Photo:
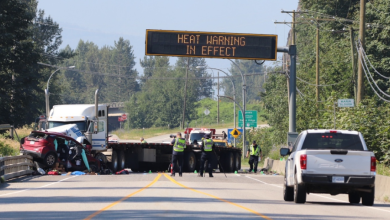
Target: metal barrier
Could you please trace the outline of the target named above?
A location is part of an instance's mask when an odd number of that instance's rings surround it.
[[[12,178],[18,177],[24,175],[30,174],[34,172],[33,167],[35,167],[35,165],[31,156],[27,155],[19,155],[21,156],[4,157],[0,158],[0,177],[1,177],[5,180]]]

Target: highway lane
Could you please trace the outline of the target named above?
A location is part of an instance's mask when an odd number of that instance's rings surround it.
[[[227,174],[227,179],[223,174],[217,173],[214,178],[201,178],[192,173],[186,173],[181,177],[174,177],[173,180],[163,174],[136,174],[127,175],[73,176],[40,176],[21,178],[0,186],[0,219],[85,219],[89,217],[93,219],[126,219],[130,218],[151,219],[196,219],[200,218],[211,219],[217,218],[222,219],[308,219],[390,219],[390,205],[378,202],[372,207],[367,207],[360,205],[349,205],[347,195],[332,196],[328,195],[309,194],[307,204],[298,204],[282,201],[282,186],[283,178],[279,176],[273,176],[246,174]]]

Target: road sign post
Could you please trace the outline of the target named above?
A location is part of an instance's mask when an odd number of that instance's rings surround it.
[[[257,127],[257,121],[258,123],[257,116],[257,111],[255,111],[247,110],[249,111],[245,111],[245,127]],[[239,122],[238,127],[243,127],[243,120],[241,111],[239,111]]]

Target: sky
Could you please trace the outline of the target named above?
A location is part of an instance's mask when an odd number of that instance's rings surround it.
[[[93,42],[100,47],[107,45],[111,46],[121,37],[130,41],[133,46],[136,63],[135,68],[142,74],[143,72],[139,60],[145,57],[145,37],[146,29],[152,29],[198,31],[242,33],[265,34],[278,34],[278,46],[285,46],[288,33],[290,27],[283,24],[274,24],[274,21],[291,21],[291,16],[280,11],[283,10],[296,10],[299,0],[197,0],[192,1],[174,0],[117,0],[113,1],[93,0],[39,0],[38,8],[44,10],[46,16],[52,17],[54,21],[58,23],[63,30],[62,35],[62,42],[61,49],[69,45],[72,49],[76,48],[80,40]],[[230,62],[225,59],[207,58],[206,63],[210,67],[226,70],[230,67]],[[176,58],[172,57],[170,63],[175,64]],[[273,65],[268,60],[265,65]]]

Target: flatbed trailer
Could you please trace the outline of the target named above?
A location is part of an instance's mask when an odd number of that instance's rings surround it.
[[[145,144],[139,143],[108,143],[107,148],[107,152],[102,152],[106,155],[107,161],[113,171],[121,170],[125,168],[130,168],[135,172],[142,172],[151,170],[154,171],[167,171],[171,162],[173,146],[165,143],[149,143]],[[240,148],[216,146],[214,150],[214,157],[212,160],[212,169],[219,169],[225,172],[232,172],[241,169],[241,157],[242,153]],[[201,150],[199,145],[187,145],[184,151],[184,172],[194,172],[195,170],[199,171]],[[218,164],[218,159],[222,166],[222,170]]]

